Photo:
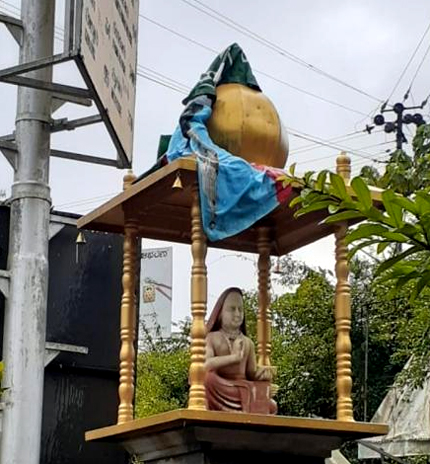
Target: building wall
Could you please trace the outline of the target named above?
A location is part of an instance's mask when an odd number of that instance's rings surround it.
[[[119,235],[85,232],[86,244],[79,247],[78,263],[76,255],[76,242],[77,231],[75,226],[67,224],[50,240],[49,259],[50,272],[48,300],[47,342],[76,345],[88,348],[89,354],[62,353],[46,367],[45,376],[41,464],[75,463],[84,464],[98,462],[106,464],[122,464],[128,462],[127,455],[119,445],[86,443],[84,439],[85,431],[116,423],[118,399],[117,392],[118,384],[119,326],[121,291],[122,255],[123,238]],[[8,225],[8,209],[0,206],[0,267],[5,268],[4,249],[7,245]],[[4,302],[0,298],[0,338],[3,333],[2,317],[4,312]],[[73,216],[64,215],[65,222],[73,222]]]

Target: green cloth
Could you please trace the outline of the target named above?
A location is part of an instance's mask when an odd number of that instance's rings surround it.
[[[234,43],[217,56],[205,73],[201,75],[200,79],[193,88],[190,93],[183,101],[184,105],[199,95],[206,95],[215,100],[216,98],[216,86],[228,83],[236,83],[245,85],[261,92],[261,90],[253,73],[246,57],[244,53],[238,44]]]

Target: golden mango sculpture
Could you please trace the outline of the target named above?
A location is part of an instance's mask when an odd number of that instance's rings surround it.
[[[286,132],[282,125],[277,112],[272,102],[262,93],[241,84],[224,84],[217,87],[217,99],[207,126],[210,136],[215,143],[233,154],[244,159],[248,162],[281,168],[285,166],[288,154],[288,141]]]

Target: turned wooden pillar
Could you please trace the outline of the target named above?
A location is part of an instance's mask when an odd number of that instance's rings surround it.
[[[123,266],[122,284],[123,288],[123,292],[121,301],[120,334],[121,345],[120,352],[120,370],[119,391],[118,424],[133,420],[133,402],[135,382],[135,360],[136,356],[135,349],[136,327],[136,299],[135,295],[136,285],[136,265],[138,252],[137,247],[138,242],[137,237],[137,221],[129,207],[125,203],[124,208],[124,214],[125,218],[124,225]],[[135,177],[130,171],[124,178],[124,190],[131,186],[131,184]]]
[[[257,317],[257,359],[258,365],[265,366],[270,366],[271,362],[270,358],[271,354],[271,325],[270,302],[270,268],[271,264],[270,259],[270,227],[258,227],[258,239],[257,246],[259,254],[258,263],[258,297],[259,305]]]
[[[191,311],[192,315],[191,336],[191,361],[189,373],[189,380],[190,384],[188,408],[191,409],[206,410],[206,398],[204,382],[205,376],[206,340],[206,333],[205,320],[207,304],[207,272],[205,260],[207,251],[207,241],[202,227],[199,197],[199,191],[197,183],[193,185],[192,193],[193,197],[192,201],[191,216],[191,248],[193,261],[192,265],[191,280]]]
[[[335,236],[335,255],[336,259],[335,272],[337,280],[335,294],[335,312],[336,334],[336,378],[337,400],[337,420],[353,421],[353,408],[351,396],[352,384],[351,355],[351,340],[350,336],[351,328],[351,306],[350,285],[348,280],[349,272],[349,268],[347,256],[348,251],[345,239],[346,232],[348,227],[346,221],[336,225]],[[343,151],[337,159],[337,173],[347,180],[350,178],[351,169],[350,164],[350,159]]]

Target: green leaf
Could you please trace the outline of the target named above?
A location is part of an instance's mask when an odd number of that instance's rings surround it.
[[[292,208],[303,201],[303,198],[301,196],[297,196],[290,201],[289,206],[291,208]]]
[[[313,203],[306,207],[302,208],[295,213],[295,217],[299,217],[310,212],[325,209],[331,204],[331,200],[324,200],[326,201],[317,202]]]
[[[346,209],[351,210],[349,209],[355,210],[359,210],[359,203],[356,201],[342,201],[339,206],[340,206],[341,209]]]
[[[417,192],[416,195],[415,202],[417,206],[418,211],[420,215],[427,213],[425,212],[430,212],[430,196],[428,193],[424,192]]]
[[[323,191],[325,186],[328,173],[328,170],[322,170],[318,175],[317,177],[316,186],[317,189]]]
[[[416,284],[413,290],[410,300],[412,302],[417,298],[424,289],[424,288],[429,286],[430,284],[430,270],[427,270],[421,277]]]
[[[380,210],[373,206],[368,210],[366,211],[366,215],[369,219],[380,222],[378,221],[387,222],[385,221],[384,220],[384,216]],[[388,225],[391,225],[391,221],[390,224]]]
[[[396,227],[402,227],[404,223],[403,218],[403,211],[401,206],[393,202],[393,199],[397,197],[393,190],[385,190],[382,194],[382,199],[384,207],[386,211],[389,216],[393,220]]]
[[[420,235],[420,231],[418,230],[417,226],[410,224],[406,224],[401,227],[395,230],[395,232],[401,233],[409,237],[413,237],[417,235]]]
[[[381,254],[390,244],[389,240],[384,242],[380,242],[377,247],[377,254]]]
[[[294,178],[295,174],[296,163],[292,163],[294,164],[291,164],[289,168],[289,172],[291,175],[292,176],[293,176]]]
[[[372,205],[372,201],[370,191],[367,185],[362,178],[356,177],[351,181],[351,185],[355,192],[359,201],[360,201],[365,210],[371,209]]]
[[[388,259],[380,264],[377,268],[375,272],[375,276],[379,276],[382,272],[384,272],[395,264],[407,257],[422,250],[422,248],[418,246],[413,246],[401,253],[393,257]]]
[[[388,231],[382,235],[380,235],[393,242],[400,243],[409,243],[410,241],[410,239],[402,234],[394,232]]]
[[[330,216],[323,221],[323,223],[328,224],[341,221],[345,221],[351,219],[364,218],[363,214],[361,212],[357,211],[343,211],[338,213],[337,213]]]
[[[329,204],[328,210],[330,214],[334,214],[338,212],[340,208],[340,205],[332,204],[330,206]]]
[[[312,178],[314,174],[314,171],[309,171],[304,174],[304,179],[306,184],[310,184]]]
[[[421,227],[425,236],[427,242],[430,246],[430,212],[427,212],[421,216],[419,220],[419,224]]]
[[[380,239],[375,239],[371,240],[366,240],[360,243],[351,249],[348,253],[348,259],[351,259],[356,253],[364,248],[375,244],[380,243]]]
[[[418,213],[418,209],[415,203],[406,197],[397,196],[392,199],[393,203],[398,205],[402,207],[404,209],[415,215]]]
[[[330,172],[330,189],[333,193],[334,195],[343,200],[351,201],[351,197],[348,194],[346,188],[344,179],[340,175],[336,174]]]
[[[370,238],[375,235],[381,235],[387,232],[389,230],[385,226],[378,224],[370,224],[366,223],[360,225],[355,229],[349,232],[346,237],[346,243],[349,244],[359,239]]]

